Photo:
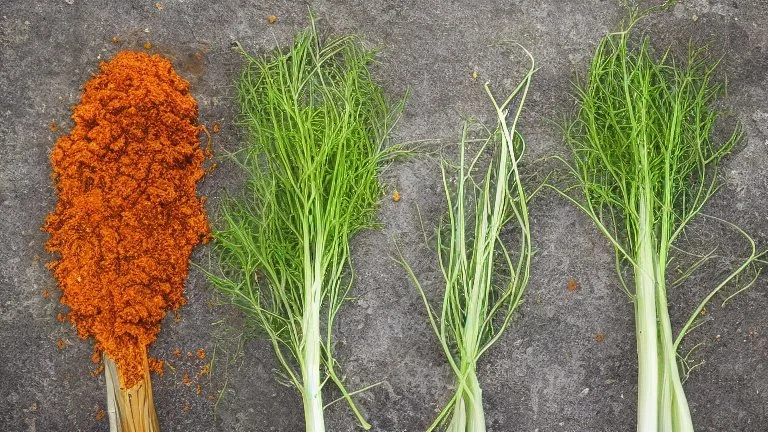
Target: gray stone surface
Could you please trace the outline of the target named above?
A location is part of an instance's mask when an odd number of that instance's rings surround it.
[[[70,107],[78,101],[81,86],[97,69],[98,63],[121,49],[140,49],[149,40],[155,51],[171,57],[181,74],[191,81],[203,124],[222,123],[213,143],[217,155],[236,148],[243,137],[233,121],[232,84],[242,63],[230,45],[237,40],[252,54],[287,45],[295,31],[307,25],[307,5],[312,7],[325,30],[355,33],[382,50],[376,74],[389,94],[400,97],[409,87],[412,93],[396,132],[395,141],[457,138],[463,117],[492,118],[481,84],[488,79],[497,90],[509,87],[519,75],[522,58],[517,50],[490,46],[503,39],[521,42],[533,53],[539,65],[521,127],[529,142],[529,160],[565,151],[553,122],[573,106],[569,81],[585,71],[596,42],[622,20],[622,6],[614,0],[388,1],[319,0],[310,2],[221,0],[161,0],[161,11],[152,1],[62,0],[1,0],[0,5],[0,401],[0,431],[107,431],[108,424],[94,415],[104,404],[104,378],[90,376],[92,342],[79,340],[70,326],[57,322],[59,291],[46,267],[41,224],[55,203],[47,156],[56,137],[70,129]],[[545,193],[531,206],[536,254],[526,300],[512,326],[478,366],[490,431],[626,431],[634,428],[636,382],[632,307],[617,285],[610,247],[583,215],[554,195]],[[337,321],[337,353],[352,388],[384,380],[384,384],[357,398],[376,431],[423,431],[450,394],[451,376],[428,325],[420,298],[395,260],[394,238],[431,292],[441,289],[434,255],[423,243],[416,205],[430,227],[444,210],[436,159],[427,153],[395,164],[385,174],[388,192],[400,190],[402,201],[384,200],[380,214],[383,228],[354,238],[353,259],[358,279],[353,295]],[[228,327],[238,325],[239,313],[219,303],[205,279],[193,269],[187,285],[188,302],[178,323],[169,318],[152,353],[175,368],[153,378],[158,413],[164,431],[301,431],[301,402],[296,392],[275,381],[276,364],[269,344],[251,337],[242,343]],[[768,136],[768,2],[764,0],[690,0],[643,23],[659,48],[668,43],[709,42],[729,77],[729,103],[745,127],[746,141],[724,166],[725,185],[705,211],[727,218],[753,233],[763,247],[768,246],[766,151]],[[766,281],[762,276],[754,289],[725,306],[711,305],[708,323],[689,336],[685,349],[704,343],[694,355],[704,362],[685,384],[695,423],[700,431],[768,431],[768,343]],[[725,267],[714,264],[670,294],[673,321],[679,325]],[[224,162],[201,184],[212,214],[223,189],[239,185],[234,168]],[[721,229],[703,221],[689,231],[690,244],[720,244],[727,253],[743,253]],[[342,403],[328,409],[329,431],[356,430],[353,417]],[[215,357],[212,377],[195,377],[201,366]],[[209,247],[201,247],[193,260],[206,266]],[[208,352],[206,360],[186,356],[200,347]],[[570,277],[581,285],[575,293],[565,290]],[[48,129],[52,120],[61,126],[57,134]],[[182,384],[185,372],[194,379],[190,386]],[[279,21],[268,26],[265,17],[274,14]],[[62,351],[56,347],[60,338],[68,343]]]

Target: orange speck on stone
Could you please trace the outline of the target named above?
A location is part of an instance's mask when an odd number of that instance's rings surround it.
[[[173,353],[172,353],[175,357],[180,358],[181,356],[181,350],[179,348],[175,348],[177,349],[174,349]]]
[[[183,408],[183,412],[185,412],[185,413],[189,411],[190,410],[190,406],[187,402],[187,404],[185,404]]]
[[[705,316],[709,313],[708,312],[706,308],[705,306],[703,309],[702,307],[701,313],[700,311],[701,316]]]
[[[605,337],[604,333],[600,332],[598,332],[595,336],[595,340],[598,342],[603,342],[605,339]]]
[[[63,350],[66,346],[66,343],[63,339],[59,338],[57,342],[57,346],[59,350]]]
[[[105,411],[103,409],[99,409],[95,414],[95,419],[98,421],[100,421],[104,419],[106,415]]]
[[[150,42],[146,42],[143,46],[146,50],[150,50],[152,48],[152,44]]]
[[[213,133],[217,133],[220,132],[221,128],[221,126],[219,122],[214,122],[212,126],[212,131]]]
[[[160,11],[164,9],[164,7],[162,3],[158,2],[157,1],[154,5],[157,10]]]
[[[188,386],[191,384],[191,380],[188,373],[184,373],[183,376],[183,384]]]
[[[48,289],[44,289],[42,293],[42,297],[46,299],[49,298],[50,294],[50,291]]]
[[[182,320],[182,316],[180,312],[177,310],[175,311],[174,312],[174,319],[173,319],[176,324]]]
[[[569,292],[573,292],[577,290],[579,286],[575,279],[569,279],[567,283],[567,289]]]
[[[121,39],[117,37],[113,37],[111,40],[111,42],[115,44],[120,43]]]
[[[196,351],[196,355],[200,360],[205,359],[206,355],[205,349],[201,348]]]
[[[92,363],[96,364],[100,363],[101,359],[101,356],[97,349],[93,351],[91,358]]]
[[[268,24],[273,24],[277,22],[277,17],[274,15],[269,15],[268,17],[267,15],[267,20]]]
[[[399,191],[395,190],[393,194],[392,199],[395,202],[399,202],[401,198]]]
[[[57,320],[61,322],[63,322],[65,320],[65,316],[63,315],[64,314],[59,312],[57,315]]]
[[[58,126],[56,122],[57,121],[51,121],[50,125],[49,123],[49,128],[51,132],[55,132],[58,130]]]
[[[210,374],[210,365],[208,364],[201,366],[200,370],[197,375],[199,378],[199,376],[208,375]]]
[[[200,395],[202,391],[200,383],[197,383],[196,392],[199,396]]]

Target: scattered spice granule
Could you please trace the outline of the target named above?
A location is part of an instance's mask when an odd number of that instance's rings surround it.
[[[126,387],[130,388],[143,379],[147,347],[156,340],[164,315],[184,305],[183,287],[188,271],[189,257],[194,247],[208,238],[210,232],[205,212],[196,191],[196,184],[203,176],[206,157],[200,146],[196,102],[190,94],[190,84],[175,72],[170,61],[160,56],[124,50],[100,65],[100,72],[87,82],[79,104],[73,110],[74,127],[69,135],[58,138],[50,156],[58,197],[55,212],[48,215],[44,229],[50,236],[45,248],[58,256],[49,265],[62,291],[61,303],[70,308],[67,318],[76,326],[80,338],[94,337],[97,360],[103,351],[115,362]]]
[[[535,300],[535,303],[538,305],[542,304],[542,300],[540,296],[539,298],[538,295]]]
[[[219,122],[214,122],[212,126],[212,132],[215,133],[219,133],[221,129],[221,126]]]
[[[274,15],[269,15],[268,17],[267,15],[267,20],[268,24],[273,24],[277,22],[277,17]]]
[[[177,323],[181,321],[182,320],[182,316],[180,312],[177,310],[175,310],[174,313],[174,323]],[[201,202],[202,204],[202,201]]]
[[[472,73],[472,78],[475,82],[478,78],[479,74],[477,69],[474,69]]]
[[[200,383],[197,383],[196,389],[196,393],[199,395],[200,395],[202,391]]]
[[[401,198],[399,191],[395,190],[392,197],[393,202],[399,202]]]
[[[578,288],[578,283],[573,279],[569,279],[567,283],[567,289],[569,292],[573,292],[577,290]]]
[[[154,5],[155,8],[159,11],[163,10],[164,8],[163,4],[159,2],[156,2]]]
[[[706,308],[705,306],[703,309],[702,307],[701,313],[700,311],[701,316],[705,316],[709,313],[708,312]]]
[[[90,373],[92,377],[96,377],[104,371],[104,365],[100,365],[96,370],[91,371],[91,373]]]
[[[187,402],[187,404],[185,404],[183,408],[183,412],[185,412],[185,413],[189,411],[190,410],[190,406]]]
[[[65,348],[66,344],[66,342],[61,338],[60,337],[57,341],[57,346],[59,350],[63,350]]]
[[[184,373],[183,376],[183,381],[182,381],[184,385],[188,386],[191,384],[191,380],[188,373]]]
[[[63,322],[65,319],[64,314],[60,312],[57,315],[57,319],[59,322]]]
[[[206,355],[205,349],[201,348],[196,351],[196,355],[200,360],[205,359]]]
[[[194,356],[192,352],[188,351],[186,354],[188,358],[193,358],[193,356]]]
[[[57,132],[58,128],[57,122],[54,120],[55,121],[51,121],[50,125],[49,123],[49,128],[51,132]]]
[[[144,49],[149,50],[152,48],[152,44],[149,42],[147,42],[143,45]]]
[[[91,359],[92,363],[97,364],[99,364],[101,361],[101,357],[100,352],[96,349],[95,349],[91,356]]]
[[[198,377],[200,376],[209,375],[210,373],[210,365],[208,364],[201,366],[200,370],[197,375]]]
[[[50,291],[48,289],[44,289],[42,292],[42,297],[46,299],[49,298],[50,294]]]
[[[595,340],[598,342],[602,342],[605,340],[605,336],[604,333],[600,332],[599,332],[595,334]]]
[[[104,410],[103,409],[99,409],[95,414],[95,418],[98,422],[99,421],[105,418],[106,414]]]
[[[172,353],[175,357],[180,358],[181,356],[181,350],[178,348],[176,348]]]
[[[115,44],[120,43],[121,39],[117,37],[113,37],[111,40],[111,42]]]

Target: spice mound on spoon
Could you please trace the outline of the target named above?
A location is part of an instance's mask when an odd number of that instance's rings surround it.
[[[185,303],[183,292],[190,254],[196,245],[208,239],[209,228],[203,205],[204,199],[196,194],[196,184],[205,174],[203,164],[209,154],[200,147],[196,100],[190,95],[190,84],[175,72],[170,61],[157,55],[126,51],[101,64],[99,73],[86,83],[80,103],[73,110],[74,129],[55,143],[50,158],[58,199],[55,211],[48,216],[43,230],[51,234],[45,248],[58,256],[49,264],[62,292],[61,302],[69,308],[67,316],[81,338],[94,337],[96,351],[103,353],[107,378],[111,430],[157,430],[157,420],[152,402],[149,365],[159,366],[159,362],[147,358],[147,347],[156,340],[162,320],[168,311],[177,309]]]

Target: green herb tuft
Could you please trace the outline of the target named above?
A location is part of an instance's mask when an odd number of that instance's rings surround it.
[[[237,84],[242,124],[250,133],[247,145],[233,157],[246,174],[247,186],[243,196],[224,200],[220,210],[221,221],[214,235],[222,272],[208,274],[214,285],[252,316],[269,337],[287,380],[302,393],[307,431],[324,431],[321,389],[328,380],[336,384],[365,429],[370,428],[342,383],[333,354],[332,330],[335,317],[352,285],[349,241],[359,230],[373,226],[382,191],[378,176],[383,164],[397,149],[384,149],[385,140],[402,107],[402,102],[393,107],[387,101],[380,87],[374,83],[368,68],[374,59],[374,53],[364,49],[355,37],[345,37],[322,40],[313,21],[310,28],[298,34],[289,51],[258,59],[244,54],[247,64]]]
[[[439,229],[437,242],[440,266],[444,277],[445,290],[440,307],[431,305],[424,290],[412,269],[401,257],[401,261],[422,296],[433,329],[454,373],[456,389],[451,399],[430,427],[430,431],[444,424],[450,432],[484,432],[486,428],[481,389],[476,372],[478,360],[501,336],[521,302],[529,277],[532,252],[527,204],[531,196],[522,185],[519,167],[526,145],[516,128],[534,71],[534,59],[526,50],[530,63],[530,68],[518,86],[503,102],[496,101],[487,83],[485,89],[495,109],[497,128],[485,139],[474,157],[467,158],[468,135],[470,125],[465,124],[460,145],[460,158],[455,188],[451,187],[447,162],[442,163],[443,185],[449,210],[446,224]],[[509,251],[502,241],[502,230],[510,224],[517,230],[517,250]],[[490,150],[494,155],[482,178],[482,183],[476,183],[473,178],[480,158]]]
[[[737,125],[725,140],[718,140],[714,128],[722,114],[714,106],[725,89],[713,77],[717,63],[709,60],[704,50],[690,48],[687,59],[681,64],[674,62],[669,50],[659,57],[653,55],[648,38],[630,41],[630,31],[639,18],[634,16],[626,30],[608,35],[599,44],[591,64],[587,81],[577,88],[579,112],[566,129],[566,139],[573,153],[573,162],[564,162],[576,183],[572,188],[557,190],[586,213],[615,247],[617,272],[623,287],[635,305],[638,364],[638,431],[693,431],[692,422],[678,367],[678,347],[706,302],[759,258],[751,238],[736,228],[751,244],[752,254],[705,298],[681,330],[678,338],[673,338],[667,304],[666,269],[674,243],[718,188],[720,163],[741,139],[741,128]],[[621,269],[626,265],[632,268],[635,288],[631,290]]]

